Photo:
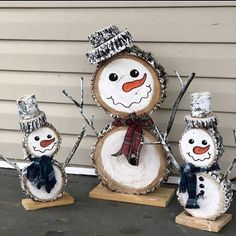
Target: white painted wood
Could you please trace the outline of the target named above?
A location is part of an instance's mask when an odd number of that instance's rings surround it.
[[[0,35],[0,39],[49,40],[80,40],[87,41],[87,36],[98,29],[103,28],[111,24],[117,24],[122,28],[128,28],[136,41],[175,42],[235,42],[236,36],[235,21],[236,23],[235,11],[235,7],[215,7],[213,8],[205,7],[198,8],[190,7],[175,7],[161,8],[154,6],[161,3],[143,3],[143,5],[147,4],[148,8],[144,7],[135,8],[141,3],[138,1],[127,3],[123,3],[123,6],[128,5],[132,7],[126,7],[118,8],[114,6],[120,1],[116,1],[111,4],[112,8],[93,8],[89,7],[89,1],[87,8],[80,7],[74,8],[67,4],[68,8],[56,8],[58,4],[54,3],[54,9],[26,8],[16,8],[8,9],[0,8],[0,16],[2,20],[0,23],[1,30]],[[110,21],[115,14],[118,21]],[[189,3],[190,6],[195,4]]]
[[[86,42],[67,42],[15,41],[0,41],[0,70],[40,71],[57,72],[94,72],[95,66],[90,65],[87,60],[85,55],[92,47]],[[235,77],[236,71],[235,65],[236,61],[236,46],[233,44],[199,44],[185,43],[181,44],[175,43],[157,43],[155,44],[149,43],[136,44],[148,52],[150,50],[164,67],[169,75],[174,75],[174,69],[178,70],[179,74],[187,76],[194,71],[198,76],[205,77]]]
[[[167,7],[186,7],[213,6],[236,6],[236,3],[233,1],[198,1],[194,2],[188,1],[135,1],[37,1],[33,2],[25,1],[0,1],[0,7],[11,8],[21,7],[26,8],[74,8],[78,7],[103,8],[109,7],[107,8],[121,7],[125,8],[130,7]]]

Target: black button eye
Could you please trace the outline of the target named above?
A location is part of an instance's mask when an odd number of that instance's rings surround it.
[[[207,141],[205,140],[203,140],[202,143],[203,145],[207,145]]]
[[[48,139],[51,139],[52,137],[51,133],[50,135],[49,133],[47,136]]]
[[[193,138],[192,140],[191,138],[189,141],[190,144],[193,144],[194,142]]]
[[[134,69],[130,71],[130,76],[133,77],[137,77],[139,75],[139,71],[135,69]]]
[[[37,141],[41,140],[40,139],[39,136],[35,136],[34,140],[35,139]]]
[[[118,75],[114,73],[111,73],[109,76],[109,80],[112,81],[116,81],[118,79]]]

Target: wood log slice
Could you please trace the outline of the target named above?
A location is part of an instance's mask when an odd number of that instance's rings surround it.
[[[21,186],[25,194],[29,197],[36,201],[46,202],[48,201],[52,201],[62,196],[65,187],[67,183],[67,177],[65,171],[62,167],[60,163],[54,160],[53,161],[53,167],[55,175],[55,177],[57,181],[54,187],[51,191],[50,193],[47,193],[44,186],[43,186],[39,189],[28,180],[26,175],[27,173],[27,167],[25,167],[22,171],[21,182]]]
[[[166,78],[164,76],[164,72],[161,72],[154,66],[142,57],[136,55],[132,55],[128,53],[120,53],[117,55],[112,57],[101,64],[99,64],[94,76],[92,83],[92,88],[95,101],[107,112],[116,116],[123,117],[135,112],[138,116],[145,113],[149,113],[161,104],[165,95]],[[157,63],[152,61],[158,68]]]
[[[159,186],[161,182],[167,175],[167,167],[168,163],[164,149],[161,145],[143,145],[140,153],[139,166],[134,166],[129,164],[125,156],[123,155],[117,157],[111,156],[121,148],[128,126],[123,126],[121,127],[112,127],[103,133],[99,138],[91,155],[93,159],[94,165],[103,183],[109,188],[114,191],[130,194],[145,194],[152,191]],[[150,131],[144,130],[143,134],[144,136],[144,142],[156,142],[157,140],[156,136]]]

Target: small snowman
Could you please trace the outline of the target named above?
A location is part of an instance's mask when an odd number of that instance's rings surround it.
[[[31,94],[32,95],[26,95],[17,100],[17,103],[20,120],[20,128],[24,133],[23,140],[23,144],[25,159],[29,159],[31,163],[21,171],[17,166],[17,164],[11,162],[7,159],[4,158],[8,163],[14,165],[17,169],[20,177],[22,189],[26,195],[36,201],[40,201],[44,202],[48,201],[52,201],[62,196],[65,187],[67,183],[67,177],[65,172],[65,168],[68,164],[79,145],[79,144],[85,133],[85,128],[84,126],[70,154],[63,165],[53,159],[55,154],[59,151],[61,142],[61,137],[59,133],[53,125],[47,122],[47,119],[45,113],[39,109],[37,103],[35,95]]]
[[[120,31],[117,26],[113,25],[95,32],[89,36],[89,40],[92,45],[93,50],[87,53],[88,61],[93,64],[98,64],[91,83],[93,95],[96,103],[114,118],[114,122],[104,129],[100,134],[96,130],[93,124],[85,115],[83,111],[83,97],[80,104],[64,91],[65,95],[71,99],[76,104],[86,121],[93,129],[98,139],[93,149],[91,155],[95,167],[104,185],[111,189],[122,193],[135,194],[144,194],[153,190],[158,187],[163,180],[166,179],[171,170],[171,163],[170,156],[173,157],[170,152],[169,147],[155,124],[149,115],[163,102],[166,96],[167,77],[164,69],[150,53],[142,50],[133,44],[131,35],[128,30]],[[145,143],[154,144],[156,145],[144,145]],[[165,154],[167,150],[170,155]],[[83,95],[83,89],[81,93]]]
[[[211,107],[211,97],[209,92],[200,92],[191,94],[191,116],[189,115],[185,116],[186,127],[179,144],[179,148],[181,156],[186,163],[181,166],[181,176],[179,186],[177,193],[179,202],[189,214],[196,218],[211,220],[214,220],[226,212],[229,207],[232,200],[232,193],[230,180],[227,179],[223,174],[219,172],[218,159],[223,155],[223,143],[222,138],[217,128],[217,118],[213,115]]]

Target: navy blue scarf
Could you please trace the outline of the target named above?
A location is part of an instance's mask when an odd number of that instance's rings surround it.
[[[189,196],[186,204],[185,208],[194,209],[200,208],[197,202],[198,197],[202,194],[196,194],[196,188],[197,182],[196,173],[203,172],[207,172],[211,171],[218,170],[220,169],[217,163],[215,163],[210,167],[196,167],[191,163],[187,163],[182,165],[181,166],[181,174],[179,187],[179,191],[180,193],[184,193],[187,191]]]
[[[48,193],[52,192],[51,191],[54,187],[57,181],[56,180],[54,171],[52,163],[52,158],[49,156],[43,156],[41,157],[35,157],[33,158],[29,157],[29,158],[33,163],[29,166],[27,168],[27,177],[29,181],[33,184],[39,189],[43,186],[45,186],[46,192]]]

